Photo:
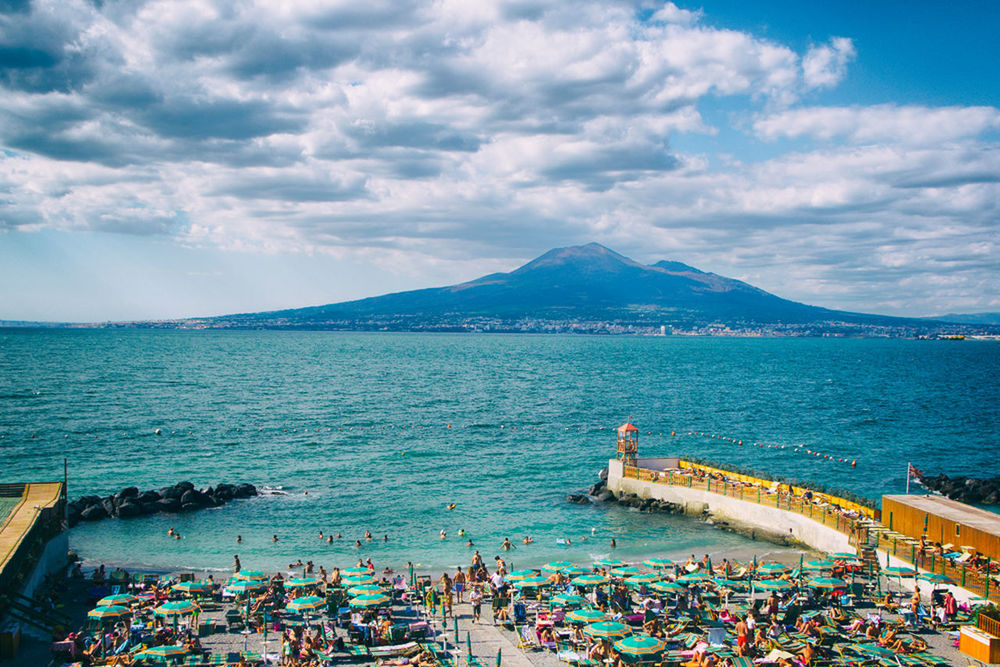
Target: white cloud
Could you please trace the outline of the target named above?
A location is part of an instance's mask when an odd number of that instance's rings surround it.
[[[931,107],[884,104],[867,107],[807,107],[779,112],[757,120],[754,124],[754,131],[762,138],[767,139],[808,137],[826,140],[844,138],[856,143],[864,143],[884,141],[916,145],[928,145],[976,137],[987,131],[1000,129],[1000,109],[992,107]]]
[[[809,49],[802,61],[803,76],[806,86],[810,88],[826,88],[835,86],[845,77],[848,63],[857,55],[851,39],[843,37],[833,37],[828,45],[815,46]]]

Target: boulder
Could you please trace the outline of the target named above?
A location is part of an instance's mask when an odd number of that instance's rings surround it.
[[[175,487],[181,489],[182,493],[187,491],[194,490],[195,488],[194,484],[188,481],[183,481],[176,484]]]
[[[603,468],[599,473],[599,479],[603,482],[607,482],[608,476],[608,468]]]
[[[101,504],[104,508],[105,512],[108,516],[113,516],[115,512],[114,498],[110,496],[101,500]]]
[[[200,504],[194,503],[182,503],[180,509],[181,512],[190,512],[198,510],[202,507]]]
[[[163,512],[173,513],[179,511],[181,506],[179,499],[171,497],[160,499],[156,504],[158,505],[160,511]]]
[[[119,498],[133,498],[139,496],[139,489],[134,486],[124,488],[117,494]]]
[[[187,505],[192,504],[201,507],[214,505],[214,502],[205,494],[197,490],[192,489],[187,491],[181,496],[180,501],[182,505]]]
[[[152,502],[139,502],[141,508],[142,514],[147,515],[158,513],[160,511],[161,507],[158,501]]]
[[[120,518],[133,518],[141,515],[142,511],[141,504],[127,500],[119,505],[117,511],[117,516]]]
[[[184,491],[176,486],[166,487],[160,490],[159,493],[161,499],[179,499],[183,495]]]
[[[160,498],[159,494],[154,491],[145,491],[140,494],[137,498],[139,502],[146,503],[153,503],[157,502]]]
[[[585,504],[590,502],[588,497],[583,494],[568,494],[566,500],[572,503],[581,504]]]
[[[609,490],[606,489],[600,493],[596,495],[596,500],[600,502],[608,502],[614,500],[615,498],[614,494]]]
[[[82,509],[89,506],[100,503],[102,499],[98,496],[94,495],[88,495],[79,497],[76,502]]]
[[[248,483],[244,483],[236,486],[235,497],[240,498],[244,498],[258,495],[256,487],[253,485]]]
[[[87,521],[94,521],[106,518],[108,514],[102,504],[95,504],[84,509],[80,514],[80,519]]]

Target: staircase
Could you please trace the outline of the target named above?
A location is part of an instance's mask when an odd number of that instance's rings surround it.
[[[50,640],[55,628],[60,626],[68,630],[72,622],[71,618],[61,612],[54,610],[44,611],[37,609],[35,601],[17,593],[8,593],[0,598],[0,616],[6,619],[15,621],[21,625],[24,633],[41,640]]]

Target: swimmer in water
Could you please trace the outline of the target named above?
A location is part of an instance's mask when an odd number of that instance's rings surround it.
[[[324,535],[323,531],[319,531],[319,539],[322,540],[324,539]]]
[[[329,544],[331,544],[333,540],[333,536],[327,536],[326,541]]]
[[[167,532],[168,537],[169,536],[173,536],[175,531],[173,527],[170,527]]]
[[[272,542],[278,542],[279,540],[278,536],[276,534],[272,536]]]
[[[366,530],[364,536],[367,541],[371,541],[372,539],[372,535],[371,535],[370,531]]]
[[[467,543],[467,547],[474,547],[473,542],[470,538]]]
[[[357,548],[360,548],[362,545],[360,540],[355,540],[355,545],[353,545]]]
[[[384,535],[382,541],[384,542],[388,542],[389,540],[388,535]]]
[[[444,540],[445,538],[446,540],[447,534],[446,532],[443,528],[440,532],[440,539]]]
[[[450,510],[454,510],[456,506],[456,504],[454,503],[450,503],[452,504],[447,505],[447,509]]]
[[[463,528],[458,531],[458,535],[461,536],[465,536],[466,533]]]
[[[243,539],[241,535],[238,535],[236,539],[236,543],[242,543]]]
[[[616,542],[614,538],[612,538],[610,542],[611,549],[612,548],[616,548]]]
[[[337,539],[341,539],[342,537],[342,535],[339,531],[336,536]]]

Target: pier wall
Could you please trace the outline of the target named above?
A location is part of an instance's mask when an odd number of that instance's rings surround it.
[[[791,538],[818,551],[829,552],[854,551],[847,535],[800,514],[702,490],[633,479],[625,477],[622,462],[613,459],[609,462],[607,487],[617,493],[633,493],[641,497],[662,500],[682,505],[688,515],[700,515],[706,510],[715,516],[744,526],[758,532],[762,538]]]

